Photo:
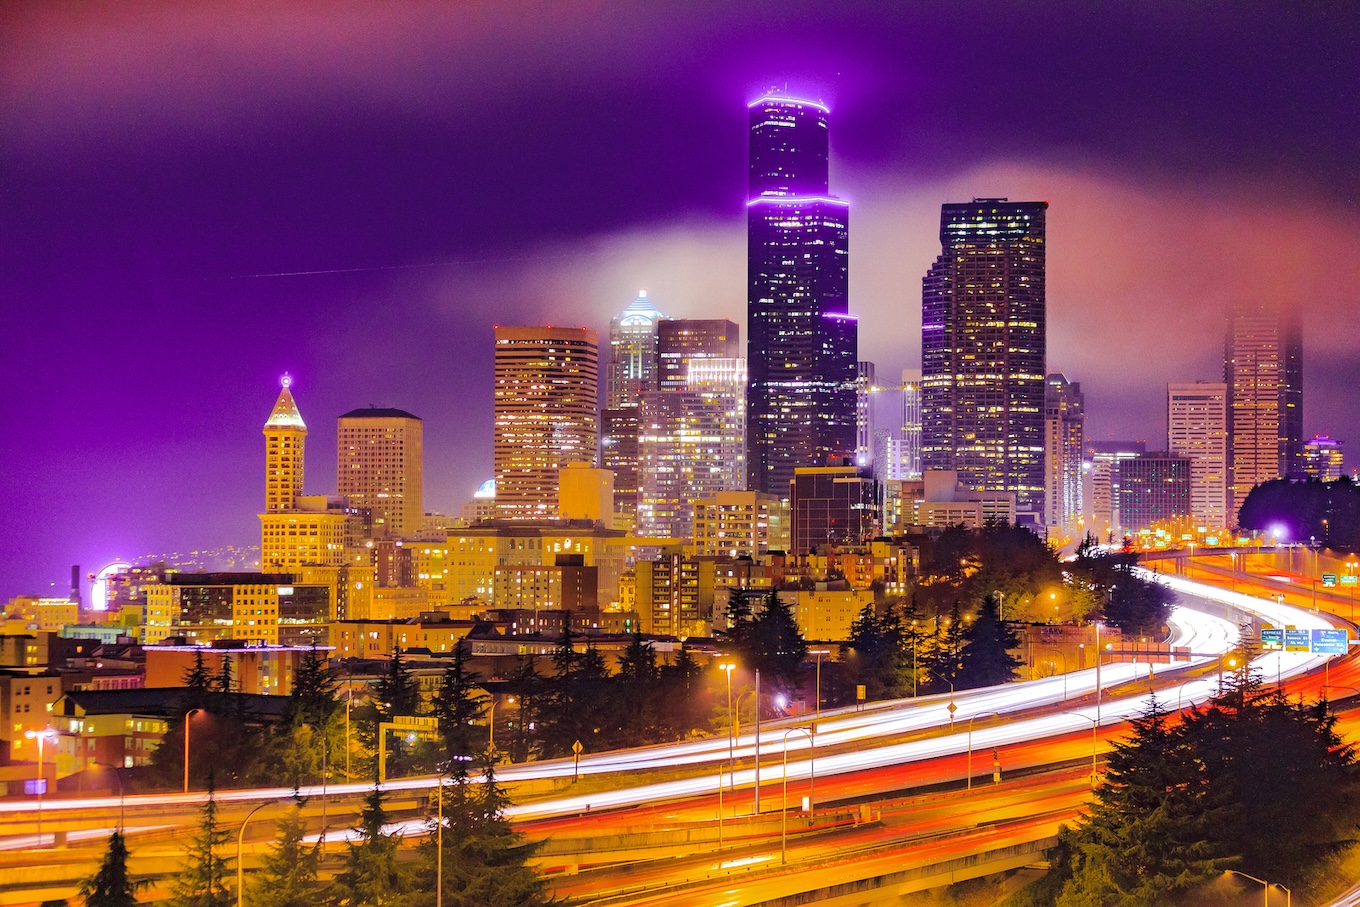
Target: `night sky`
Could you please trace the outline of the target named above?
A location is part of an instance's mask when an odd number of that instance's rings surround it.
[[[1048,200],[1049,367],[1083,383],[1090,438],[1135,437],[1164,446],[1166,382],[1220,378],[1225,307],[1238,296],[1303,306],[1306,332],[1305,429],[1349,441],[1360,463],[1360,194],[1360,9],[1355,3],[803,3],[736,4],[668,3],[25,3],[0,4],[0,297],[4,310],[0,597],[65,589],[69,566],[226,544],[257,544],[263,484],[263,425],[286,370],[309,428],[307,492],[335,491],[335,417],[364,404],[405,407],[426,420],[426,508],[454,513],[491,470],[491,326],[496,323],[588,324],[600,330],[644,285],[666,315],[745,319],[745,104],[775,84],[832,107],[832,191],[851,201],[851,308],[861,316],[861,352],[887,376],[919,363],[920,280],[936,253],[939,204],[982,196]]]

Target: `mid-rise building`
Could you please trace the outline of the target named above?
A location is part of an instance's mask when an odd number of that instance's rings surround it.
[[[971,203],[942,205],[940,236],[941,253],[923,280],[922,339],[922,469],[957,470],[961,482],[971,489],[1014,493],[1021,520],[1039,522],[1044,512],[1044,420],[1046,349],[1045,243],[1047,202],[1010,202],[1006,199],[974,199]]]
[[[559,470],[571,462],[595,463],[598,449],[598,346],[595,332],[582,328],[496,326],[495,332],[494,425],[494,458],[497,518],[504,520],[548,520],[557,516]]]
[[[1089,482],[1089,494],[1084,494],[1084,500],[1089,502],[1086,523],[1088,530],[1102,542],[1114,542],[1123,531],[1119,509],[1120,503],[1120,464],[1146,453],[1146,441],[1089,441],[1087,447],[1087,462],[1090,467],[1085,473]]]
[[[509,609],[575,611],[598,608],[598,569],[594,566],[585,566],[580,555],[573,557],[560,557],[553,565],[505,565],[495,567],[493,579],[494,597],[498,609]]]
[[[1075,536],[1083,524],[1082,473],[1085,452],[1084,423],[1084,400],[1079,383],[1069,382],[1062,373],[1054,373],[1047,377],[1045,401],[1045,525],[1068,537]]]
[[[368,512],[372,538],[412,538],[421,530],[424,518],[423,499],[423,421],[404,410],[390,408],[353,409],[338,418],[337,493],[346,500],[349,507]]]
[[[750,489],[785,496],[797,468],[822,466],[853,459],[856,443],[856,406],[857,322],[848,310],[848,203],[829,195],[829,111],[823,104],[770,94],[749,106],[748,319],[747,471]]]
[[[1228,527],[1228,441],[1227,386],[1223,383],[1197,382],[1168,385],[1168,447],[1171,453],[1189,459],[1191,493],[1190,514],[1197,524],[1211,531]]]
[[[281,642],[281,633],[295,644],[314,634],[334,616],[328,585],[297,584],[291,574],[218,573],[214,574],[166,573],[161,584],[149,587],[144,643],[151,647],[170,637],[182,637],[194,644],[212,643],[219,640],[238,640],[244,643],[276,645]]]
[[[875,535],[879,529],[877,483],[868,472],[852,466],[798,468],[795,472],[789,495],[791,522],[791,551],[797,555],[828,545],[858,545]]]
[[[1304,445],[1304,473],[1310,478],[1326,482],[1334,481],[1344,475],[1344,459],[1342,443],[1322,434],[1314,437]]]
[[[721,491],[708,498],[693,501],[694,523],[692,550],[696,556],[762,556],[770,550],[771,520],[778,521],[779,499],[774,496],[752,491]]]
[[[902,510],[908,502],[914,507],[914,526],[929,531],[959,526],[969,529],[976,529],[994,525],[1007,525],[1016,523],[1016,497],[1013,492],[997,491],[980,491],[968,487],[960,482],[957,470],[926,470],[923,473],[918,492],[914,482],[903,482],[900,496]]]
[[[615,505],[614,473],[606,468],[595,468],[587,463],[569,463],[559,471],[559,498],[558,517],[568,521],[586,521],[600,524],[605,529],[614,529]]]
[[[920,369],[903,369],[901,378],[902,412],[900,439],[895,447],[890,445],[890,462],[888,478],[903,480],[920,479],[922,470],[922,374]]]
[[[1188,458],[1164,452],[1143,453],[1119,464],[1119,515],[1123,530],[1132,533],[1183,520],[1190,515],[1191,493],[1190,462]]]

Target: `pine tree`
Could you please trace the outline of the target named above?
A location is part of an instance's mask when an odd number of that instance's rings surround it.
[[[104,858],[98,871],[91,877],[80,883],[80,894],[85,902],[85,907],[131,907],[138,903],[135,894],[136,889],[146,883],[134,883],[128,875],[127,862],[129,856],[123,835],[116,830],[110,837]]]
[[[963,644],[959,657],[959,671],[955,687],[961,689],[991,686],[1012,681],[1016,676],[1021,660],[1009,653],[1019,647],[1019,640],[1013,629],[998,617],[999,603],[995,596],[989,594],[984,599],[975,620],[963,633]]]
[[[432,701],[432,711],[438,721],[438,727],[443,746],[443,760],[446,764],[446,770],[457,776],[466,774],[468,762],[479,749],[483,731],[476,724],[486,710],[486,697],[476,692],[477,674],[467,668],[467,649],[461,642],[455,646],[452,659],[443,675],[439,692]]]
[[[1092,904],[1116,904],[1140,907],[1170,907],[1184,900],[1185,892],[1221,874],[1230,862],[1228,853],[1215,842],[1215,831],[1230,815],[1224,798],[1206,785],[1205,766],[1196,756],[1182,728],[1172,726],[1154,696],[1144,714],[1132,720],[1132,737],[1116,743],[1107,763],[1105,783],[1097,790],[1095,803],[1074,836],[1073,877],[1064,888],[1057,907],[1081,907]]]
[[[409,716],[418,714],[420,705],[419,686],[402,657],[402,650],[398,646],[390,658],[387,671],[377,684],[375,689],[380,711],[383,716],[382,720],[389,720],[393,716]]]
[[[309,847],[304,844],[306,826],[301,814],[301,801],[296,801],[290,813],[276,822],[278,836],[272,848],[263,858],[260,872],[252,878],[250,903],[264,907],[311,907],[318,902],[319,883],[318,878],[321,856],[320,841]]]
[[[198,833],[187,845],[181,870],[171,881],[172,896],[169,902],[172,907],[228,907],[232,899],[226,885],[226,862],[217,852],[228,843],[229,832],[219,826],[213,774],[209,774],[207,789],[207,800],[202,810]]]
[[[336,680],[325,657],[314,643],[303,658],[295,675],[287,713],[287,720],[294,725],[309,723],[319,727],[325,726],[339,708]]]
[[[750,666],[761,671],[764,678],[776,685],[790,686],[794,681],[807,655],[807,646],[788,605],[774,589],[765,598],[763,610],[751,623],[748,639],[742,647],[745,659]]]
[[[360,840],[349,843],[344,869],[336,876],[331,899],[340,907],[396,907],[406,904],[412,890],[411,870],[397,858],[401,835],[383,832],[388,820],[381,789],[376,785],[366,798],[356,831]]]
[[[614,692],[608,697],[612,702],[611,708],[617,714],[611,723],[619,729],[619,739],[610,743],[621,746],[634,746],[661,741],[664,737],[660,729],[659,712],[662,704],[658,701],[660,677],[655,651],[650,643],[644,640],[640,632],[635,632],[627,648],[620,657]]]
[[[181,702],[181,709],[185,714],[194,709],[207,709],[212,691],[212,679],[207,670],[202,649],[196,647],[192,666],[185,670],[182,683],[184,690]]]
[[[506,689],[516,697],[518,703],[517,720],[513,725],[509,748],[512,761],[517,762],[527,761],[531,755],[541,750],[541,737],[538,720],[542,711],[545,696],[543,679],[538,676],[536,657],[529,655],[520,658],[506,685]]]

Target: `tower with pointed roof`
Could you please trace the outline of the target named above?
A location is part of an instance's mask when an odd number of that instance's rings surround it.
[[[263,430],[266,441],[266,486],[265,513],[277,513],[294,509],[303,488],[304,447],[307,429],[291,392],[292,377],[286,374],[281,379],[281,390]]]

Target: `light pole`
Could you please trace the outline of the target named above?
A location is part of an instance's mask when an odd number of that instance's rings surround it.
[[[494,717],[498,699],[491,697],[488,716],[489,736],[489,750],[493,753],[495,752],[494,737]],[[506,698],[506,704],[513,705],[515,701],[513,695]]]
[[[1355,595],[1356,583],[1349,583],[1350,589],[1350,620],[1354,624],[1355,616]],[[1356,570],[1360,565],[1356,560],[1352,559],[1346,561],[1345,565],[1349,576],[1354,580],[1356,574]]]
[[[120,809],[118,829],[121,833],[125,823],[125,813],[124,808],[125,804],[124,789],[117,766],[110,765],[105,767],[107,767],[117,782],[120,805]]]
[[[966,790],[971,791],[972,781],[971,765],[972,757],[972,731],[973,721],[980,717],[987,718],[994,717],[998,717],[999,713],[994,712],[983,715],[975,715],[971,716],[968,722],[967,741],[967,771]]]
[[[813,736],[805,728],[795,727],[785,731],[783,735],[783,756],[781,820],[781,864],[786,864],[787,838],[787,790],[788,774],[787,743],[789,735],[795,733],[802,733],[808,737],[810,748],[810,780],[809,809],[810,813],[815,810],[815,754],[811,749],[813,742]]]
[[[1288,907],[1292,907],[1292,893],[1290,889],[1284,886],[1264,880],[1240,871],[1229,869],[1225,871],[1225,875],[1234,874],[1258,883],[1263,885],[1263,891],[1265,907],[1269,907],[1269,891],[1271,887],[1278,887],[1285,891],[1287,898],[1287,903]]]
[[[820,687],[820,665],[822,656],[831,654],[830,650],[822,649],[817,649],[813,650],[809,650],[809,654],[814,654],[816,658],[815,686],[816,692],[815,715],[813,726],[812,725],[814,736],[816,730],[817,724],[820,720],[820,708],[821,704]]]
[[[437,793],[437,839],[436,870],[436,907],[442,907],[443,878],[442,873],[443,828],[442,813],[442,803],[445,785],[444,772],[441,767],[438,778]]]
[[[1231,585],[1232,591],[1236,592],[1236,566],[1237,552],[1230,552],[1230,565]],[[1291,558],[1291,571],[1292,569],[1292,556]]]
[[[190,766],[190,740],[191,722],[195,713],[206,714],[205,710],[201,708],[195,708],[188,711],[184,717],[184,747],[183,762],[184,766],[183,779],[183,792],[187,794],[189,788]]]
[[[237,861],[238,865],[237,894],[237,907],[243,907],[244,876],[243,867],[243,838],[247,823],[256,812],[272,804],[272,801],[265,801],[258,804],[248,812],[242,824],[238,834],[238,840]]]
[[[347,781],[352,781],[351,766],[351,711],[353,695],[352,674],[347,676],[346,717],[345,745],[345,772]]]
[[[37,827],[37,835],[41,846],[41,823],[46,782],[43,770],[43,755],[45,742],[56,737],[56,731],[49,727],[40,731],[28,730],[24,732],[25,738],[36,741],[38,749],[37,772],[38,776],[36,784],[38,796]]]
[[[753,689],[737,694],[735,710],[732,714],[731,731],[729,753],[729,759],[731,770],[729,780],[729,790],[735,794],[735,761],[732,752],[731,744],[740,734],[740,723],[739,716],[742,703],[747,697],[751,697],[756,706],[755,712],[758,719],[758,705],[757,692]],[[738,807],[734,800],[734,817]]]
[[[1177,710],[1178,714],[1182,709],[1182,698],[1183,690],[1185,686],[1195,682],[1201,678],[1192,678],[1180,684],[1177,689],[1177,704],[1178,702]]]
[[[733,709],[731,677],[736,664],[732,662],[723,662],[718,665],[718,669],[725,673],[727,686],[727,704],[729,715],[729,764],[733,763],[734,757],[735,723],[735,713]]]
[[[1099,724],[1098,717],[1094,718],[1077,712],[1069,712],[1062,713],[1070,715],[1092,722],[1092,745],[1091,768],[1091,786],[1094,791],[1097,783],[1097,732]]]
[[[1095,650],[1096,670],[1095,674],[1096,682],[1096,718],[1098,721],[1100,713],[1102,692],[1101,679],[1101,674],[1102,652],[1100,640],[1100,633],[1102,625],[1100,621],[1094,622],[1095,634]]]
[[[1221,664],[1221,668],[1219,674],[1219,685],[1218,696],[1222,698],[1224,690],[1224,680],[1226,672],[1222,668],[1226,667],[1227,669],[1234,670],[1238,667],[1237,657],[1230,655],[1223,657]]]

